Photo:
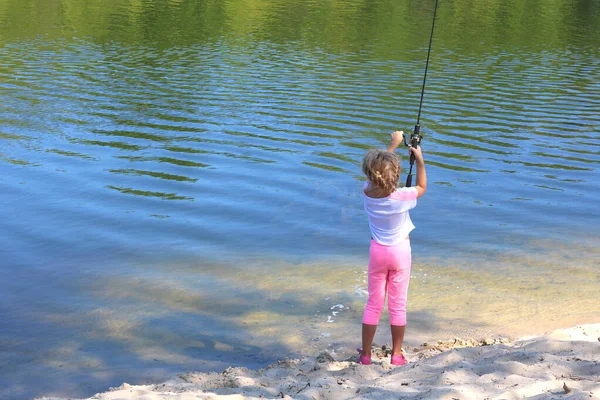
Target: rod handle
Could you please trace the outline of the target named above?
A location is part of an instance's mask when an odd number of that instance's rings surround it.
[[[406,187],[411,187],[412,183],[412,171],[415,159],[414,155],[411,152],[410,159],[410,167],[406,182]]]

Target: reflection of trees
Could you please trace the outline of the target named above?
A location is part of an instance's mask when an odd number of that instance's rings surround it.
[[[263,40],[280,43],[299,41],[331,51],[351,51],[368,47],[389,56],[400,50],[421,48],[425,46],[435,0],[387,0],[376,2],[369,0],[326,0],[315,2],[292,0],[242,0],[232,1],[210,0],[109,0],[4,0],[0,6],[0,17],[3,23],[0,29],[1,38],[4,42],[43,35],[53,38],[83,37],[100,42],[112,40],[124,43],[141,43],[162,47],[193,44],[210,39],[243,39]],[[568,45],[578,35],[592,41],[598,41],[600,37],[600,4],[591,0],[549,0],[545,1],[513,0],[496,0],[483,2],[475,0],[453,0],[440,3],[437,46],[467,48],[471,50],[489,49],[497,45],[542,44],[556,46]]]

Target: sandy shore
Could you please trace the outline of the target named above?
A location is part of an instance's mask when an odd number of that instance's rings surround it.
[[[325,352],[315,358],[287,359],[263,369],[229,368],[221,372],[207,373],[186,373],[161,384],[134,386],[125,383],[104,393],[96,394],[89,399],[97,400],[142,399],[146,400],[165,399],[259,399],[264,398],[321,399],[462,399],[600,399],[600,323],[559,330],[540,336],[511,342],[505,339],[489,339],[479,342],[456,339],[405,349],[409,364],[401,367],[392,367],[386,349],[378,348],[371,366],[358,365],[353,358],[346,360],[335,360]]]

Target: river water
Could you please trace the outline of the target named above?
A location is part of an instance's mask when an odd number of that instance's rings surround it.
[[[181,371],[222,369],[230,365],[260,367],[283,357],[313,354],[326,348],[339,358],[349,355],[359,342],[360,319],[365,299],[369,230],[362,206],[360,161],[366,149],[385,146],[391,130],[411,130],[416,121],[434,1],[186,0],[0,0],[0,398],[18,399],[44,395],[88,396],[121,383],[161,382]],[[430,185],[411,216],[417,228],[411,235],[414,262],[409,300],[407,344],[455,337],[518,336],[599,320],[600,126],[600,4],[591,0],[440,1],[421,122]],[[385,316],[376,341],[389,342]]]

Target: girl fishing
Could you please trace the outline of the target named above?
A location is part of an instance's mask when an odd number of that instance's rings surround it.
[[[367,178],[363,191],[364,205],[368,217],[371,234],[371,242],[368,269],[368,298],[362,321],[362,349],[358,349],[360,354],[359,363],[367,365],[371,363],[371,347],[387,292],[392,338],[392,348],[391,365],[403,365],[408,362],[402,353],[402,347],[406,323],[406,306],[411,264],[411,252],[409,233],[415,228],[410,218],[408,211],[417,205],[416,199],[425,194],[427,181],[425,167],[421,149],[420,120],[437,10],[439,0],[436,0],[417,120],[414,131],[410,138],[409,154],[410,158],[410,168],[405,187],[398,190],[398,183],[401,169],[394,151],[403,142],[408,145],[401,130],[391,133],[391,143],[386,150],[370,150],[365,155],[362,169]],[[412,187],[412,169],[415,162],[417,166],[417,185]]]
[[[365,155],[362,168],[367,178],[363,191],[364,205],[368,217],[371,234],[370,254],[368,268],[368,297],[362,321],[362,349],[358,349],[360,353],[359,363],[367,365],[371,364],[371,347],[387,293],[393,346],[391,360],[392,365],[405,365],[407,361],[401,352],[406,323],[406,307],[411,265],[411,251],[409,234],[415,227],[410,218],[408,211],[417,205],[416,199],[425,193],[427,181],[423,157],[420,146],[409,147],[409,154],[414,160],[417,166],[417,186],[398,188],[400,173],[400,163],[394,152],[403,141],[403,131],[396,131],[391,134],[391,143],[386,150],[370,150]]]

